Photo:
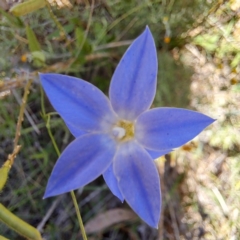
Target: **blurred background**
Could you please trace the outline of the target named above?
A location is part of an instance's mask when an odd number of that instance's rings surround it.
[[[122,204],[109,190],[101,177],[82,189],[75,191],[89,239],[119,240],[123,239],[138,240],[221,239],[240,240],[240,75],[240,0],[168,0],[57,0],[39,1],[1,0],[0,5],[0,166],[4,163],[12,153],[16,144],[22,146],[9,173],[8,181],[0,194],[0,202],[17,216],[37,228],[46,240],[64,239],[72,240],[81,239],[78,222],[70,194],[42,200],[48,178],[58,157],[49,134],[50,131],[61,152],[74,139],[60,117],[56,114],[43,92],[39,83],[37,72],[51,72],[72,75],[89,81],[107,94],[112,74],[124,52],[130,44],[144,29],[147,24],[153,33],[157,48],[159,64],[158,87],[153,107],[167,106],[187,108],[199,111],[218,120],[194,140],[166,156],[155,160],[160,174],[163,200],[161,219],[158,229],[152,229],[137,217],[126,203]],[[24,239],[0,221],[0,234],[9,239]],[[21,135],[18,142],[16,138],[21,131]],[[24,119],[21,123],[21,113]]]

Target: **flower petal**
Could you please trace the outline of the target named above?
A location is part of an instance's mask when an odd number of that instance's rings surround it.
[[[144,148],[134,141],[130,142],[127,142],[121,145],[118,150],[113,163],[114,169],[115,174],[119,183],[119,186],[124,198],[136,213],[147,223],[151,226],[157,228],[160,216],[161,204],[160,179],[154,162]]]
[[[80,137],[74,140],[64,151],[58,160],[53,170],[48,183],[44,198],[57,195],[71,191],[86,185],[95,179],[103,173],[109,167],[114,156],[115,155],[116,147],[115,141],[107,135],[101,134],[88,134]]]
[[[155,151],[147,149],[145,149],[149,154],[152,158],[153,159],[155,159],[167,154],[168,153],[172,151],[172,149],[170,149],[159,151]]]
[[[202,130],[215,121],[215,120],[201,113],[189,110],[177,108],[156,108],[148,111],[140,115],[136,122],[135,129],[135,136],[138,141],[146,148],[159,151],[160,150],[172,149],[179,147],[192,139],[199,134]]]
[[[59,74],[40,74],[40,78],[44,89],[49,99],[53,106],[56,110],[66,122],[74,126],[78,126],[79,130],[94,132],[99,132],[104,131],[109,128],[109,124],[113,124],[116,120],[116,117],[112,110],[111,104],[105,95],[97,88],[93,85],[83,80],[76,78]]]
[[[79,127],[67,122],[64,123],[67,125],[67,126],[72,135],[76,138],[77,138],[85,134],[86,134],[86,132],[80,129],[79,128]]]
[[[146,27],[145,31],[133,42],[126,52],[122,58],[115,71],[111,81],[109,94],[110,98],[114,111],[118,114],[120,118],[128,120],[135,120],[139,114],[140,114],[150,107],[154,98],[156,89],[157,75],[157,58],[156,49],[152,35],[148,27]]]
[[[113,171],[113,164],[111,164],[111,166],[104,172],[103,176],[105,181],[109,188],[115,196],[119,198],[123,203],[124,199],[119,189],[118,183]]]

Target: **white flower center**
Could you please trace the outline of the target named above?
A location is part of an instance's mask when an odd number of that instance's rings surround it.
[[[121,139],[126,135],[126,130],[125,129],[121,127],[115,126],[114,128],[113,126],[112,132],[113,136],[118,139],[120,140]]]

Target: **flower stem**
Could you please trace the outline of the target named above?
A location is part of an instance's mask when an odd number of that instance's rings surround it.
[[[80,210],[77,203],[76,197],[74,193],[74,191],[69,192],[71,193],[72,198],[75,208],[77,216],[81,231],[83,239],[86,240],[87,240],[87,238],[84,226],[80,212]]]
[[[60,155],[60,152],[55,140],[55,139],[52,133],[50,125],[50,115],[47,115],[46,127],[49,135],[50,137],[55,150],[59,158]]]
[[[81,215],[79,207],[77,203],[76,197],[74,191],[70,191],[71,195],[75,209],[77,216],[81,232],[82,235],[84,240],[87,240],[87,238],[84,226]],[[47,130],[52,142],[56,152],[59,158],[60,155],[60,152],[55,140],[55,139],[52,133],[50,125],[50,115],[48,114],[46,115],[43,116],[43,117],[46,122],[46,126]],[[42,109],[42,112],[45,113],[45,109]],[[42,106],[44,106],[43,104]]]

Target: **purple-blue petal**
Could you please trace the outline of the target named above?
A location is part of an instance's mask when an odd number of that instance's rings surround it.
[[[70,123],[65,122],[65,123],[67,126],[72,135],[76,138],[77,138],[85,134],[86,134],[86,132],[80,129],[79,126],[74,125]]]
[[[131,207],[139,216],[143,220],[152,227],[157,228],[160,217],[161,205],[161,199],[160,182],[159,175],[154,162],[144,148],[140,146],[137,142],[133,141],[129,141],[121,145],[118,149],[115,158],[113,162],[114,172],[116,176],[119,183],[119,187],[122,193],[124,198]]]
[[[105,181],[109,188],[115,196],[119,198],[122,203],[124,201],[124,199],[119,189],[118,182],[114,174],[113,169],[113,164],[111,164],[111,166],[104,172],[103,176]]]
[[[80,130],[88,132],[99,132],[106,131],[109,127],[111,125],[116,121],[116,117],[113,111],[110,103],[108,99],[100,90],[90,83],[83,80],[77,78],[59,74],[40,74],[40,79],[43,87],[51,103],[55,109],[60,115],[66,123],[72,124],[73,126],[77,126]]]
[[[162,150],[177,148],[186,143],[192,139],[196,136],[209,125],[215,121],[215,120],[201,113],[189,110],[177,108],[156,108],[145,112],[139,116],[136,122],[135,129],[135,136],[138,141],[146,148],[157,151]]]
[[[92,181],[105,172],[110,165],[114,157],[116,150],[116,144],[114,140],[107,135],[103,134],[88,134],[80,137],[76,139],[70,144],[68,146],[61,155],[56,164],[51,174],[44,197],[45,198],[65,193],[71,191],[84,186]]]
[[[148,27],[146,27],[145,31],[133,42],[126,52],[122,58],[115,71],[111,81],[109,93],[110,99],[114,110],[120,118],[128,120],[135,120],[137,116],[146,110],[150,107],[154,98],[156,90],[157,76],[157,56],[156,49],[153,37]]]
[[[153,159],[155,159],[167,154],[168,153],[172,151],[172,149],[170,149],[159,151],[155,151],[148,149],[146,149],[146,150],[152,158]]]

